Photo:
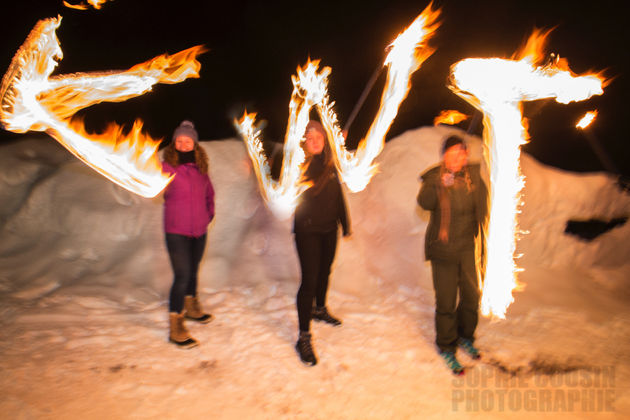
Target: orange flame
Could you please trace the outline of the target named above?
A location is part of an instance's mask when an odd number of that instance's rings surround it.
[[[586,100],[592,96],[602,94],[604,81],[600,76],[589,74],[577,76],[569,70],[567,62],[558,58],[544,65],[537,66],[543,57],[543,47],[549,32],[535,30],[522,50],[513,60],[496,58],[480,59],[465,59],[452,66],[449,87],[456,93],[484,113],[484,137],[491,180],[490,211],[487,229],[487,261],[483,283],[482,312],[504,318],[507,309],[514,299],[511,292],[520,286],[515,275],[521,269],[516,266],[514,253],[519,232],[517,218],[521,201],[521,192],[525,181],[520,171],[520,146],[525,143],[528,136],[521,108],[522,102],[546,98],[552,98],[561,103]]]
[[[117,184],[141,196],[152,197],[159,193],[170,181],[170,177],[161,172],[161,165],[157,156],[158,141],[140,133],[142,123],[137,121],[129,134],[124,135],[119,127],[112,126],[102,135],[88,135],[79,120],[70,123],[70,118],[81,109],[104,101],[118,102],[147,93],[155,83],[178,83],[188,78],[197,77],[201,65],[195,57],[205,51],[202,46],[194,47],[171,56],[165,54],[133,67],[127,71],[95,73],[78,73],[56,76],[51,75],[63,55],[55,33],[61,22],[61,17],[39,21],[29,35],[14,57],[0,87],[1,108],[0,119],[5,129],[20,133],[31,131],[45,131],[86,164]]]
[[[427,45],[428,41],[434,36],[435,32],[440,25],[438,19],[441,13],[440,9],[433,10],[431,2],[420,15],[390,44],[391,48],[384,63],[388,67],[387,78],[381,99],[381,103],[376,116],[371,125],[365,138],[360,141],[355,153],[349,153],[345,147],[345,139],[339,128],[336,115],[333,109],[334,102],[330,104],[325,83],[322,87],[322,101],[317,104],[318,110],[333,150],[335,163],[342,179],[351,191],[356,192],[363,190],[377,171],[377,165],[373,162],[383,149],[387,132],[398,112],[399,106],[406,97],[410,87],[410,77],[435,50]]]
[[[302,183],[304,154],[300,145],[309,117],[310,108],[316,106],[323,125],[327,132],[335,163],[342,179],[351,191],[358,192],[365,188],[376,170],[376,166],[373,162],[383,148],[385,136],[410,88],[409,78],[433,52],[426,44],[438,27],[439,10],[433,11],[431,3],[415,20],[412,24],[395,39],[384,63],[388,68],[387,79],[379,110],[365,138],[361,140],[355,153],[350,153],[345,147],[345,141],[327,92],[328,78],[331,70],[328,66],[318,70],[320,60],[308,61],[304,67],[298,67],[296,75],[292,77],[294,88],[289,108],[290,114],[284,148],[284,158],[281,176],[277,183],[271,180],[269,167],[262,155],[262,147],[258,138],[259,132],[255,125],[255,114],[246,114],[234,124],[245,141],[264,196],[278,217],[288,217],[295,208],[299,195],[309,186]]]
[[[269,164],[264,156],[262,144],[259,138],[261,132],[255,124],[256,114],[245,112],[241,119],[234,121],[235,126],[245,141],[247,149],[260,185],[262,195],[276,216],[282,219],[288,218],[292,213],[297,205],[298,199],[302,192],[310,186],[302,181],[304,169],[302,165],[306,156],[301,146],[302,138],[309,120],[309,112],[316,101],[321,100],[310,87],[324,82],[331,69],[326,68],[321,72],[316,72],[320,60],[310,61],[302,68],[298,66],[297,75],[291,78],[294,86],[289,107],[290,113],[283,151],[283,161],[279,181],[272,180]]]
[[[469,116],[458,111],[454,110],[442,110],[439,115],[434,118],[434,125],[436,126],[439,124],[455,125],[469,118]]]
[[[79,10],[85,10],[89,9],[90,5],[96,9],[100,9],[104,3],[108,1],[109,0],[87,0],[87,4],[83,3],[75,4],[68,3],[68,2],[64,0],[63,3],[66,7]]]
[[[590,111],[585,114],[578,122],[575,127],[582,129],[586,129],[596,118],[598,114],[598,110],[593,110],[595,111]]]

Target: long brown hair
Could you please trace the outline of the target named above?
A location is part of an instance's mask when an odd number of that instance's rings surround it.
[[[208,173],[209,160],[206,151],[196,142],[194,146],[195,159],[195,163],[200,173],[207,175]],[[171,142],[164,150],[163,158],[165,162],[169,164],[174,167],[179,166],[179,157],[176,149],[175,148],[174,142]]]
[[[313,155],[307,154],[304,164],[306,168],[303,181],[311,182],[313,184],[311,188],[314,194],[318,194],[325,185],[327,180],[335,170],[334,161],[332,157],[332,152],[326,140],[321,154],[323,159],[323,170],[315,176],[309,171],[313,159],[320,155]]]

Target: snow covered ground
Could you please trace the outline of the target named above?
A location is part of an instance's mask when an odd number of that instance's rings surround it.
[[[572,418],[630,418],[630,243],[630,224],[621,225],[589,242],[563,233],[567,220],[606,219],[630,215],[630,196],[617,189],[612,178],[602,174],[574,174],[547,167],[524,155],[522,165],[527,181],[520,227],[531,232],[519,242],[524,290],[517,293],[504,321],[481,319],[477,341],[485,357],[479,363],[460,356],[469,369],[464,378],[455,378],[446,370],[434,347],[433,302],[430,268],[423,258],[423,236],[429,216],[417,207],[418,175],[437,161],[440,142],[453,128],[424,126],[389,141],[379,159],[381,171],[363,193],[347,194],[353,225],[353,237],[341,241],[329,294],[329,308],[345,322],[340,328],[314,323],[314,346],[320,361],[314,368],[303,367],[294,351],[298,323],[294,303],[299,280],[299,269],[288,221],[277,221],[262,204],[242,143],[232,140],[202,143],[210,155],[211,177],[217,191],[217,216],[212,226],[201,271],[201,300],[217,318],[208,325],[188,324],[201,346],[185,351],[167,343],[167,292],[172,278],[161,230],[161,198],[143,199],[125,191],[93,172],[49,138],[30,138],[0,145],[0,418],[15,419],[165,419],[176,418],[261,419]],[[480,140],[470,137],[474,158],[480,159]]]

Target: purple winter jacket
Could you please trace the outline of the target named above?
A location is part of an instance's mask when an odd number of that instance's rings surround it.
[[[187,163],[174,167],[162,161],[162,169],[165,173],[174,174],[174,178],[167,187],[164,194],[164,232],[194,237],[199,237],[207,232],[207,228],[214,216],[214,190],[208,175],[201,174],[194,163]]]

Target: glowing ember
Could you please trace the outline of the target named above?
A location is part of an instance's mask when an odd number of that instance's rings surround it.
[[[310,61],[302,68],[298,67],[296,76],[291,77],[294,87],[289,107],[290,113],[284,147],[284,157],[280,179],[276,182],[271,179],[269,166],[263,155],[258,131],[255,126],[255,114],[246,114],[235,125],[245,141],[262,189],[262,194],[276,215],[282,218],[288,217],[294,211],[299,195],[309,186],[302,183],[304,154],[300,145],[304,131],[309,119],[309,112],[313,105],[317,107],[322,123],[326,130],[333,153],[335,163],[342,179],[352,192],[362,191],[369,182],[376,169],[373,161],[383,148],[386,134],[410,88],[409,78],[434,51],[425,45],[439,25],[436,21],[440,14],[439,10],[433,11],[430,4],[422,13],[391,45],[385,63],[388,67],[387,79],[379,111],[366,136],[360,143],[355,153],[348,152],[333,107],[334,103],[330,102],[327,91],[328,76],[332,70],[327,66],[318,72],[319,60]]]
[[[598,114],[598,110],[593,110],[595,111],[590,111],[585,114],[576,125],[577,128],[585,129],[586,128],[595,120]]]
[[[469,116],[458,111],[454,110],[443,110],[434,120],[434,125],[436,126],[439,124],[455,125],[469,118]]]
[[[121,129],[113,125],[102,135],[88,135],[79,121],[70,122],[72,116],[81,109],[105,101],[118,102],[147,93],[155,83],[178,83],[190,77],[198,77],[200,65],[195,57],[205,51],[200,45],[170,56],[163,55],[121,72],[91,73],[78,73],[50,77],[62,56],[62,52],[55,33],[60,24],[61,18],[52,18],[38,22],[14,57],[0,87],[1,108],[0,119],[5,129],[20,133],[28,131],[43,131],[52,136],[77,157],[104,176],[130,191],[146,197],[156,196],[168,183],[171,177],[161,172],[161,166],[156,153],[159,142],[140,132],[143,123],[137,121],[129,134],[124,135]]]
[[[87,3],[71,4],[64,0],[63,3],[66,7],[75,9],[80,10],[85,10],[89,9],[90,5],[96,9],[100,9],[104,3],[108,1],[109,0],[87,0]]]
[[[524,180],[519,167],[520,147],[528,137],[523,121],[521,102],[547,98],[552,98],[561,103],[583,100],[603,93],[603,80],[597,75],[575,76],[568,68],[567,62],[557,59],[550,63],[541,66],[536,63],[542,59],[545,39],[549,32],[534,31],[522,53],[513,60],[496,58],[482,59],[464,59],[451,67],[451,89],[484,113],[484,141],[486,148],[486,156],[490,169],[491,187],[489,223],[487,228],[486,269],[483,284],[482,311],[484,315],[491,314],[503,318],[508,307],[513,301],[512,291],[519,286],[515,275],[520,269],[516,267],[514,254],[518,232],[517,219]]]

